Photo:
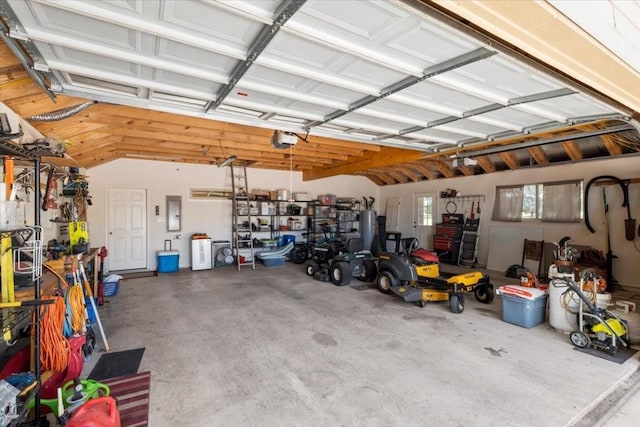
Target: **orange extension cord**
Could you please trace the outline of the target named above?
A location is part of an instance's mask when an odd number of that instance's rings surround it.
[[[74,334],[80,334],[85,330],[86,324],[84,294],[82,288],[78,283],[68,288],[68,302],[72,314],[71,325]]]
[[[70,350],[69,342],[63,337],[63,327],[65,312],[65,308],[64,299],[58,295],[51,297],[43,297],[43,299],[54,299],[54,303],[40,306],[41,313],[40,362],[43,370],[49,370],[57,373],[62,372],[67,368]]]

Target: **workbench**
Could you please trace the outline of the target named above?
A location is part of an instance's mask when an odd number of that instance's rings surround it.
[[[90,281],[92,285],[92,293],[94,297],[98,295],[99,273],[99,267],[96,262],[99,256],[100,248],[91,248],[88,253],[83,254],[81,258],[86,272],[89,271],[91,266],[93,272],[92,277],[87,277]],[[41,295],[46,296],[51,295],[56,289],[60,287],[60,279],[46,267],[43,266],[43,275],[41,279]],[[71,270],[72,266],[78,266],[71,262],[57,261],[45,261],[44,264],[52,266],[53,270],[63,278],[66,278],[67,273]],[[16,301],[25,301],[34,299],[34,287],[15,288],[15,295]],[[75,258],[77,264],[77,255],[70,255],[66,258],[71,261]]]

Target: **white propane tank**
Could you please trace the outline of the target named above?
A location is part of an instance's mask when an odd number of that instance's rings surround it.
[[[627,322],[629,331],[629,340],[632,345],[640,344],[640,313],[636,309],[636,303],[629,301],[616,301],[613,313],[615,314]]]
[[[548,296],[549,322],[550,326],[556,330],[563,332],[569,333],[578,329],[577,318],[577,313],[579,309],[579,297],[570,289],[565,280],[561,280],[564,273],[556,273],[556,277],[551,280],[549,284],[549,298]],[[573,280],[573,275],[569,274],[566,280]]]

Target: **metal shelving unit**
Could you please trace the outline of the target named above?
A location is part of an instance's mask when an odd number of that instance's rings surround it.
[[[34,297],[32,301],[22,302],[20,307],[2,308],[3,315],[2,319],[3,335],[6,327],[10,330],[16,327],[25,316],[29,316],[33,310],[33,338],[35,342],[33,359],[34,372],[36,379],[36,385],[32,394],[34,401],[34,418],[39,421],[41,415],[40,406],[41,368],[40,354],[41,316],[41,311],[32,309],[45,303],[41,298],[42,250],[42,234],[40,205],[42,200],[40,185],[41,156],[60,157],[62,153],[54,153],[44,145],[35,144],[28,149],[9,140],[21,136],[21,134],[12,134],[0,137],[0,156],[9,156],[20,159],[33,161],[34,165],[34,189],[34,218],[32,226],[25,226],[18,224],[14,227],[5,227],[2,231],[3,237],[26,232],[28,236],[24,241],[24,245],[18,251],[17,257],[32,257],[30,269],[34,283]],[[21,410],[20,414],[12,423],[14,424],[23,420],[29,411]]]

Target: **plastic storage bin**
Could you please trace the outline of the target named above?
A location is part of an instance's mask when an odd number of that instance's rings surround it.
[[[278,257],[270,258],[266,257],[264,258],[260,258],[263,263],[266,267],[280,267],[284,266],[285,261],[285,257]]]
[[[534,296],[524,297],[525,296],[510,295],[500,291],[502,302],[502,317],[503,321],[527,328],[531,328],[544,323],[546,308],[547,294],[541,291]]]
[[[168,273],[175,272],[179,271],[179,251],[175,251],[171,250],[171,240],[165,240],[165,250],[161,251],[157,251],[157,269],[158,273]]]
[[[110,297],[115,296],[118,294],[119,288],[119,282],[121,281],[117,281],[103,282],[103,296],[106,297]]]

